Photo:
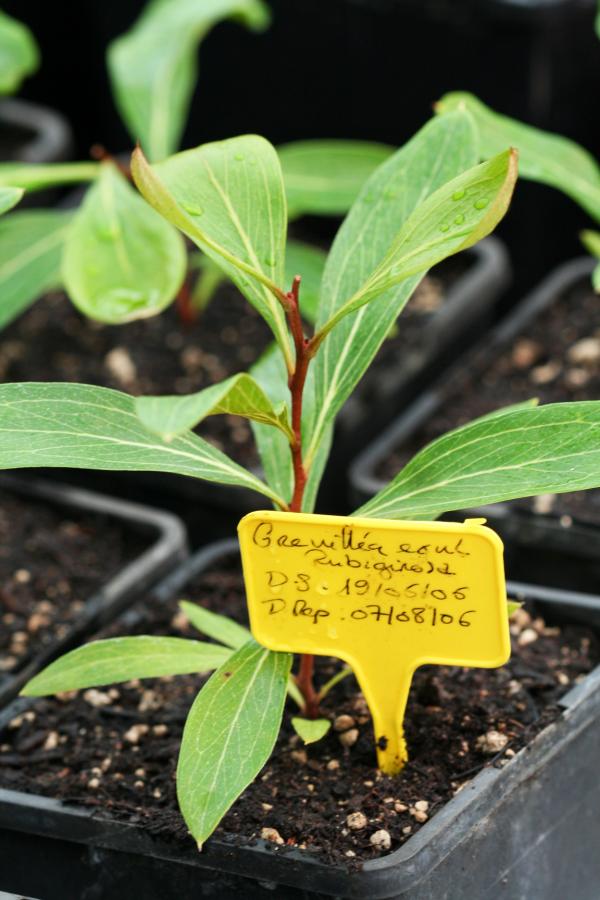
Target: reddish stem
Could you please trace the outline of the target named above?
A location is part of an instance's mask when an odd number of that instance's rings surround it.
[[[176,298],[176,307],[179,318],[183,326],[189,327],[193,324],[197,317],[197,312],[193,306],[192,295],[187,279],[183,283]]]
[[[291,423],[294,438],[291,446],[294,480],[293,494],[289,507],[290,512],[300,512],[307,480],[307,474],[303,463],[302,448],[302,415],[303,393],[309,364],[312,357],[311,344],[304,336],[300,312],[299,300],[300,276],[295,276],[291,290],[286,296],[286,312],[295,347],[296,358],[294,371],[290,376],[288,382],[291,395],[292,410]],[[319,715],[319,705],[318,696],[313,684],[314,666],[314,655],[305,654],[300,657],[300,666],[296,681],[304,700],[304,714],[311,719]]]
[[[94,144],[90,149],[90,157],[100,162],[105,161],[111,161],[129,181],[132,181],[130,166],[117,159],[100,144]]]

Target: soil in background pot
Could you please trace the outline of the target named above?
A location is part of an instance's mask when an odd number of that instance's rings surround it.
[[[392,779],[377,772],[370,715],[353,679],[347,678],[328,697],[322,712],[335,723],[327,738],[305,748],[291,729],[288,714],[271,760],[225,817],[217,833],[234,835],[240,843],[252,843],[263,835],[282,847],[300,847],[331,862],[353,867],[403,844],[484,766],[509,764],[510,758],[560,713],[556,700],[595,666],[600,657],[600,646],[594,633],[582,627],[551,627],[520,609],[512,623],[514,654],[508,665],[494,670],[424,667],[415,674],[406,719],[410,760],[400,778]],[[191,841],[176,805],[175,769],[183,725],[191,703],[205,677],[177,676],[83,691],[76,694],[39,700],[0,734],[0,787],[44,794],[98,809],[96,814],[138,824],[172,842]],[[239,563],[234,558],[195,577],[181,596],[245,622],[245,609]],[[137,605],[138,619],[133,626],[131,613],[105,634],[144,633],[197,636],[179,610],[176,600],[160,606]],[[337,670],[339,662],[322,657],[317,671],[321,683]]]
[[[542,404],[569,401],[597,400],[600,396],[600,301],[586,278],[569,290],[525,328],[508,349],[483,367],[479,364],[466,371],[459,380],[454,380],[443,395],[443,402],[433,416],[396,451],[380,464],[376,474],[387,482],[426,444],[450,430],[473,420],[495,409],[536,398]],[[520,508],[560,517],[566,526],[570,519],[598,523],[600,519],[600,489],[565,494],[547,495],[511,502]]]
[[[260,316],[230,283],[220,287],[207,309],[190,324],[183,324],[174,304],[158,316],[116,326],[105,325],[85,319],[62,293],[47,295],[5,330],[0,348],[0,381],[70,381],[105,386],[135,394],[185,394],[198,391],[250,367],[271,342],[271,331]],[[401,362],[401,348],[415,345],[430,316],[442,305],[446,291],[465,270],[469,263],[452,260],[436,274],[423,280],[402,316],[401,327],[383,346],[368,377],[375,379],[380,368]],[[202,423],[198,433],[249,469],[257,465],[257,456],[249,424],[243,418],[231,416],[211,416]]]
[[[62,638],[79,616],[87,599],[145,547],[142,539],[119,523],[102,515],[62,509],[52,504],[0,490],[0,677],[17,671],[58,639]]]

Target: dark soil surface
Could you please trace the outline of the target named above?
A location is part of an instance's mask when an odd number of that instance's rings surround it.
[[[105,516],[68,511],[42,501],[27,499],[1,489],[0,494],[0,677],[17,671],[33,657],[64,636],[94,592],[143,549],[144,542],[133,533]]]
[[[62,293],[47,295],[5,330],[0,348],[0,381],[68,381],[106,386],[133,394],[186,394],[200,390],[250,367],[271,341],[271,332],[261,318],[231,284],[222,285],[205,311],[189,324],[183,324],[175,304],[158,316],[118,326],[110,326],[86,320]],[[416,346],[430,316],[443,304],[445,290],[464,272],[468,262],[450,262],[435,275],[426,278],[416,291],[402,317],[402,328],[382,346],[371,374],[375,384],[380,370],[402,359],[402,348]],[[202,436],[246,467],[255,467],[258,463],[250,427],[246,420],[232,416],[214,416],[206,419],[198,430]]]
[[[519,335],[505,352],[491,361],[483,354],[479,355],[476,363],[460,376],[454,378],[443,391],[443,400],[437,412],[404,444],[380,465],[377,474],[387,482],[421,447],[448,431],[498,408],[536,398],[542,403],[569,401],[596,400],[600,397],[600,299],[585,279],[562,296]],[[598,523],[600,519],[600,489],[564,494],[546,495],[513,503],[525,509],[560,517],[566,526],[570,519]]]
[[[286,847],[300,847],[334,863],[353,867],[386,851],[370,841],[377,832],[386,831],[391,851],[407,840],[484,766],[509,764],[512,757],[559,714],[558,699],[596,665],[600,657],[599,641],[591,631],[580,627],[552,628],[520,609],[512,622],[514,653],[509,665],[493,670],[424,667],[415,674],[406,719],[410,761],[397,779],[382,775],[376,768],[371,721],[366,705],[352,678],[345,679],[328,697],[322,712],[335,723],[327,738],[305,748],[290,727],[288,713],[274,753],[261,774],[234,805],[217,831],[250,844],[262,836]],[[0,736],[0,783],[2,787],[37,792],[96,808],[99,814],[139,824],[170,841],[190,841],[177,807],[174,780],[178,749],[186,714],[204,677],[179,676],[121,685],[35,702],[29,710],[15,718]],[[235,559],[229,566],[197,576],[185,591],[185,597],[243,621],[242,581]],[[109,633],[134,632],[194,636],[174,601],[160,608],[139,607]],[[321,682],[338,669],[338,661],[321,658],[318,673]]]

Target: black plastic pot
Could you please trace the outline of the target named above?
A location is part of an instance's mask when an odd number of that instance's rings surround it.
[[[48,900],[64,900],[65,896],[86,900],[130,900],[133,882],[138,895],[150,900],[180,900],[185,897],[256,900],[315,900],[328,897],[385,900],[482,900],[501,897],[505,900],[597,900],[600,866],[598,853],[600,784],[597,773],[597,749],[600,738],[600,666],[561,700],[562,715],[503,768],[486,767],[408,842],[387,857],[368,862],[357,874],[325,865],[296,850],[282,852],[259,840],[252,846],[236,846],[233,841],[211,839],[200,855],[192,844],[168,843],[136,826],[113,822],[97,813],[38,796],[0,789],[0,889],[28,892]],[[528,601],[532,612],[543,614],[549,622],[580,622],[600,630],[600,598],[563,591],[548,591],[526,585],[511,585],[509,591]],[[178,595],[193,576],[238,549],[234,541],[224,541],[203,550],[170,575],[155,592],[152,603]],[[32,701],[17,701],[0,715],[0,729]]]
[[[103,514],[126,525],[128,530],[142,534],[147,540],[147,548],[87,599],[80,616],[61,638],[55,640],[34,658],[9,675],[0,675],[0,707],[12,699],[26,681],[53,659],[83,640],[86,635],[112,618],[153,584],[185,557],[188,548],[184,525],[173,515],[151,507],[132,503],[80,489],[39,480],[1,476],[0,487],[19,496],[43,501],[55,507],[64,508],[72,513],[91,512]]]
[[[25,101],[14,99],[5,99],[0,102],[0,131],[2,135],[0,142],[0,152],[3,161],[11,161],[32,164],[57,162],[66,159],[72,149],[72,137],[71,130],[65,118],[54,110]]]
[[[377,474],[382,463],[407,443],[431,417],[435,416],[460,388],[461,379],[466,371],[473,372],[476,380],[495,357],[503,353],[519,334],[546,311],[569,289],[583,279],[589,279],[595,262],[589,258],[581,258],[559,267],[472,351],[461,356],[453,367],[428,390],[423,393],[379,436],[350,465],[351,499],[353,507],[363,503],[383,488],[386,482]],[[503,503],[468,511],[463,514],[483,515],[509,545],[519,545],[539,552],[540,558],[536,565],[543,583],[548,584],[547,578],[586,590],[596,590],[600,571],[600,520],[566,521],[550,514],[538,514],[512,504]],[[558,551],[562,561],[555,569],[543,557],[548,550]],[[531,559],[516,563],[517,570],[531,573]],[[568,560],[573,564],[561,573],[559,568]],[[577,561],[586,561],[582,569]]]

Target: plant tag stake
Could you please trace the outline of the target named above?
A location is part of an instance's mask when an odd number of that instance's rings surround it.
[[[408,759],[402,721],[414,669],[424,664],[495,667],[507,662],[510,652],[502,541],[477,518],[462,523],[395,521],[266,511],[245,515],[238,527],[252,633],[258,642],[272,650],[340,657],[352,667],[372,713],[380,769],[389,774],[397,773]]]

